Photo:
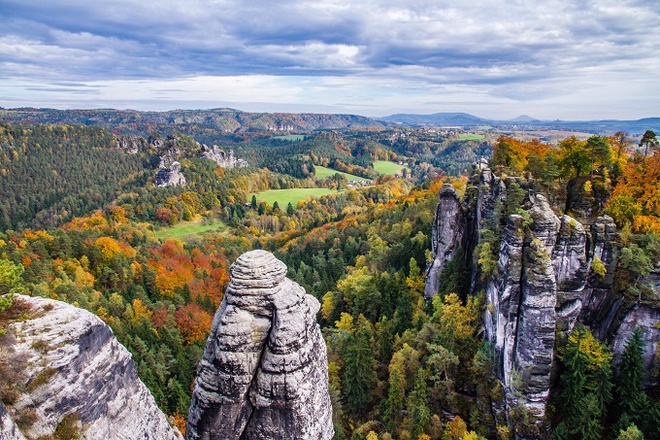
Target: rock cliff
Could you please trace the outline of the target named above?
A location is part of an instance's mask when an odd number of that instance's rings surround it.
[[[165,416],[158,408],[151,394],[139,379],[130,353],[117,341],[109,327],[93,314],[62,302],[17,295],[14,302],[22,309],[20,316],[7,326],[7,333],[0,338],[0,366],[3,370],[0,379],[6,410],[0,408],[3,438],[16,439],[32,439],[51,435],[58,429],[60,433],[66,429],[78,432],[83,439],[152,439],[156,440],[181,439],[180,434],[170,426]]]
[[[327,440],[333,438],[332,411],[328,388],[326,348],[316,321],[320,303],[296,283],[286,278],[286,266],[269,252],[257,250],[243,254],[232,265],[230,271],[231,278],[222,303],[217,311],[203,357],[199,364],[187,423],[186,440],[231,440],[302,439]]]
[[[161,167],[157,172],[155,176],[155,182],[158,187],[173,186],[186,186],[186,180],[184,176],[181,172],[181,166],[179,162],[175,161],[168,167]]]
[[[438,290],[438,278],[441,272],[458,251],[461,244],[463,231],[461,227],[462,223],[462,212],[459,199],[453,187],[449,184],[445,184],[441,189],[439,195],[439,202],[436,209],[434,224],[432,230],[432,251],[434,258],[427,268],[426,276],[425,295],[427,299],[433,296]]]
[[[612,343],[616,361],[636,325],[643,329],[645,343],[645,362],[649,373],[660,338],[660,329],[653,328],[660,318],[660,309],[649,304],[633,304],[614,294],[612,288],[617,256],[617,230],[613,220],[607,216],[598,217],[585,225],[567,215],[557,216],[544,196],[535,194],[529,182],[519,178],[499,179],[483,161],[477,165],[460,205],[454,193],[446,185],[441,189],[432,235],[432,263],[428,266],[425,294],[427,298],[438,292],[438,277],[457,248],[461,246],[472,274],[470,294],[486,293],[485,337],[491,344],[496,373],[503,385],[505,410],[521,404],[542,420],[552,383],[556,330],[569,332],[578,321],[590,327],[595,336]],[[498,237],[492,244],[497,264],[492,274],[484,274],[482,265],[477,261],[484,255],[474,255],[479,240],[488,235]],[[606,269],[605,275],[596,275],[590,267],[595,258],[601,261]],[[516,206],[510,206],[509,191],[517,193]],[[647,386],[655,383],[650,374],[646,378]]]
[[[203,158],[215,161],[219,166],[224,168],[245,167],[249,166],[248,162],[243,159],[237,158],[234,156],[234,152],[235,151],[231,150],[227,153],[216,145],[209,147],[203,144],[202,149],[203,149],[202,158]]]

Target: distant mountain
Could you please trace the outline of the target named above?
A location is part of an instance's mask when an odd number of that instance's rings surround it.
[[[528,123],[536,122],[540,122],[540,121],[527,115],[522,115],[510,120],[511,122]]]
[[[382,118],[382,120],[391,123],[416,126],[462,126],[466,128],[487,125],[503,128],[526,129],[559,129],[601,134],[613,133],[617,131],[623,131],[632,134],[640,134],[649,129],[660,133],[660,117],[645,118],[637,120],[602,120],[580,121],[564,121],[560,120],[550,121],[537,120],[526,115],[522,115],[510,120],[497,120],[481,118],[467,113],[437,113],[428,115],[412,114],[396,114]]]
[[[426,125],[449,126],[459,125],[462,126],[474,126],[487,124],[489,121],[467,113],[436,113],[434,114],[425,115],[411,114],[396,114],[382,118],[382,120],[393,123],[397,123],[407,125]]]

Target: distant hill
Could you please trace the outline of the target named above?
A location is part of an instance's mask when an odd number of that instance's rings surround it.
[[[550,121],[537,120],[526,115],[522,115],[510,120],[497,120],[481,118],[467,113],[437,113],[428,115],[412,114],[396,114],[382,118],[382,120],[391,123],[416,126],[454,126],[473,127],[487,125],[498,127],[521,129],[561,129],[603,134],[625,131],[631,134],[640,134],[650,129],[660,133],[660,117],[647,118],[636,120],[603,120],[581,121],[564,121],[560,120]]]
[[[141,134],[156,131],[169,131],[176,130],[185,133],[202,131],[220,133],[235,133],[255,131],[307,132],[319,129],[337,129],[366,126],[383,126],[384,122],[362,116],[341,114],[283,113],[254,113],[225,108],[206,110],[177,110],[162,112],[146,112],[130,110],[99,109],[87,110],[66,110],[22,108],[18,109],[0,109],[0,122],[60,123],[94,125],[110,128],[117,134]]]

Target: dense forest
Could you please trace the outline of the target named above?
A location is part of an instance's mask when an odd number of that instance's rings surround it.
[[[0,154],[0,294],[15,291],[62,300],[91,311],[104,320],[133,355],[140,376],[174,424],[184,430],[194,374],[214,314],[224,295],[230,263],[248,249],[269,249],[290,268],[288,275],[321,301],[320,322],[328,349],[330,385],[337,439],[510,439],[531,429],[524,410],[511,415],[511,425],[497,424],[491,410],[501,399],[501,385],[494,376],[488,346],[483,339],[484,295],[470,292],[470,264],[457,258],[443,274],[441,292],[428,302],[424,298],[424,270],[430,258],[431,229],[439,188],[448,181],[460,196],[468,189],[468,177],[457,177],[471,163],[492,152],[491,168],[498,174],[523,178],[537,192],[546,194],[555,209],[585,220],[607,212],[621,228],[615,286],[629,300],[658,301],[644,279],[660,262],[660,149],[652,131],[634,142],[622,132],[610,137],[568,138],[555,145],[500,136],[498,141],[463,139],[449,133],[432,135],[423,130],[316,132],[299,141],[252,137],[231,145],[253,167],[227,170],[197,156],[198,144],[187,135],[160,138],[148,135],[136,140],[137,152],[126,151],[116,136],[100,128],[71,125],[1,125]],[[599,341],[584,327],[577,326],[559,346],[559,381],[542,435],[543,439],[660,438],[658,389],[642,389],[641,336],[636,332],[616,366],[606,341]],[[374,184],[283,207],[248,202],[248,194],[269,189],[335,185],[313,175],[317,165],[372,178]],[[474,259],[484,273],[492,269],[504,216],[514,212],[525,216],[514,187],[500,218],[493,221],[491,234],[483,234]],[[200,216],[220,218],[228,227],[222,232],[177,239],[159,239],[158,232]],[[152,176],[159,156],[175,155],[189,184],[184,187],[155,188]],[[375,175],[373,160],[394,158],[407,160],[417,180]],[[17,393],[10,381],[0,379],[0,398],[9,406]]]

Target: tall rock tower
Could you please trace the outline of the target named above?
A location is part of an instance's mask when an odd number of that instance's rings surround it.
[[[315,317],[320,307],[319,302],[296,283],[286,278],[287,267],[269,252],[257,250],[244,253],[232,264],[230,272],[231,278],[223,301],[216,313],[203,358],[200,362],[187,423],[186,438],[190,440],[242,440],[291,439],[328,440],[333,437],[332,410],[328,389],[327,358],[326,347]]]

